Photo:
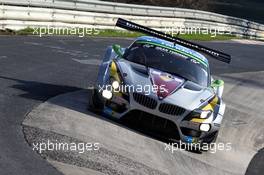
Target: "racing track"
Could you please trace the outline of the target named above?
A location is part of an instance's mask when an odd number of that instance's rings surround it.
[[[176,151],[172,153],[164,150],[165,146],[163,142],[150,136],[86,111],[88,91],[83,89],[93,84],[97,71],[97,66],[107,45],[114,43],[118,43],[126,46],[132,41],[128,39],[112,39],[94,38],[90,39],[68,38],[61,37],[53,38],[20,37],[1,37],[0,56],[0,121],[1,130],[0,137],[0,174],[58,174],[62,172],[66,174],[100,174],[104,173],[117,174],[230,174],[244,174],[250,161],[257,151],[264,147],[264,119],[263,98],[264,76],[263,45],[246,45],[232,42],[226,43],[222,42],[204,43],[209,46],[221,49],[233,55],[234,60],[230,66],[211,60],[213,73],[226,81],[224,97],[228,107],[218,142],[232,142],[232,150],[228,152],[219,151],[214,154],[210,153],[197,154],[185,151]],[[29,143],[47,140],[70,142],[100,142],[100,150],[82,154],[71,152],[63,152],[59,151],[47,152],[41,155],[60,171],[56,170],[39,156],[31,150],[24,139],[21,125],[23,121],[25,137]],[[260,152],[252,162],[247,174],[257,174],[263,171],[263,157]]]

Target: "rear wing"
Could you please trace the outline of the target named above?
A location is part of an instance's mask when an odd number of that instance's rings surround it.
[[[164,33],[135,23],[125,20],[121,18],[118,18],[116,25],[116,26],[132,31],[139,32],[155,37],[169,41],[174,43],[179,44],[188,48],[193,49],[197,51],[199,51],[209,55],[210,56],[218,60],[226,63],[230,63],[231,61],[231,56],[225,53],[212,49],[206,47],[177,37],[174,37],[170,35]]]

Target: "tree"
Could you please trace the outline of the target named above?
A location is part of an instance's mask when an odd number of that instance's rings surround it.
[[[209,10],[209,0],[142,0],[106,0],[108,1],[125,3],[132,4],[133,4],[152,5],[157,6],[173,7],[186,8],[204,10]]]

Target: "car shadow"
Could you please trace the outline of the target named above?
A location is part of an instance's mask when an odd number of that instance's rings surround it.
[[[38,82],[34,81],[22,80],[19,79],[2,76],[0,76],[0,79],[6,80],[10,80],[15,82],[10,85],[9,88],[15,89],[21,91],[18,96],[24,98],[39,101],[45,101],[60,94],[61,94],[74,91],[81,90],[80,88],[69,86],[56,85],[47,83]]]

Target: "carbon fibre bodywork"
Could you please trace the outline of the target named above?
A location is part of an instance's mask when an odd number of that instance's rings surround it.
[[[133,111],[141,112],[146,115],[146,114],[154,116],[162,120],[155,120],[164,123],[161,125],[167,125],[168,122],[173,123],[178,132],[179,137],[183,142],[192,143],[211,143],[217,136],[225,110],[225,104],[221,98],[222,94],[223,84],[221,84],[216,87],[212,81],[212,77],[209,76],[210,80],[208,86],[202,86],[172,74],[152,68],[147,68],[143,65],[132,62],[122,58],[113,47],[108,47],[106,53],[100,66],[95,91],[97,96],[96,100],[102,104],[101,111],[107,115],[117,119],[121,119]],[[125,85],[125,90],[129,87],[134,86],[147,87],[153,87],[155,81],[165,75],[169,82],[173,79],[174,85],[170,93],[164,96],[157,94],[157,92],[149,91],[146,94],[146,88],[139,92],[134,89],[131,91],[113,92],[111,99],[105,99],[102,95],[102,91],[111,85],[111,79],[117,80],[120,84]],[[190,57],[195,60],[208,67],[210,73],[208,60],[204,56],[197,52],[182,46],[174,44],[168,41],[152,37],[147,37],[145,36],[137,38],[135,42],[147,42],[151,44],[172,49],[178,54],[186,57]],[[211,111],[210,116],[203,118],[197,115],[197,111]],[[201,124],[208,124],[210,127],[209,131],[200,131]],[[125,48],[120,48],[119,52],[125,52]],[[144,118],[144,115],[140,116]]]

